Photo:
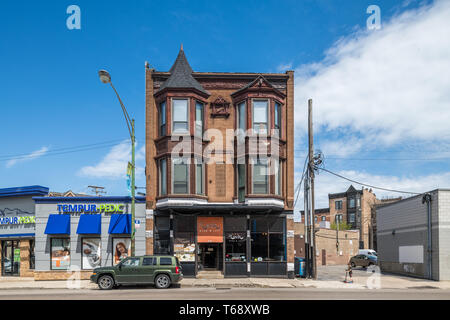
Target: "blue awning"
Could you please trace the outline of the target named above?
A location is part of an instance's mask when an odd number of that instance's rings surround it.
[[[77,229],[77,234],[101,234],[101,214],[81,214],[80,217]]]
[[[131,232],[131,214],[111,214],[111,217],[108,234],[130,234]]]
[[[70,215],[66,214],[50,214],[48,218],[47,225],[46,224],[45,234],[65,234],[70,235]]]

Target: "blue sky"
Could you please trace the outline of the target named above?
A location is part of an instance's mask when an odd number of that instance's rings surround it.
[[[129,147],[119,143],[129,137],[120,108],[113,91],[99,81],[96,70],[107,69],[129,112],[135,118],[138,141],[138,163],[143,167],[144,109],[144,62],[148,61],[153,68],[164,71],[170,68],[182,43],[191,66],[197,71],[283,72],[287,69],[296,70],[296,140],[297,178],[301,169],[306,149],[305,134],[307,97],[313,98],[315,109],[316,144],[325,154],[327,168],[370,183],[422,192],[428,188],[450,186],[449,153],[450,131],[439,122],[449,113],[445,109],[450,99],[444,90],[423,88],[427,78],[418,79],[418,74],[391,74],[400,64],[408,71],[419,65],[430,71],[429,64],[445,56],[449,41],[439,36],[440,45],[426,46],[430,34],[448,31],[448,24],[437,26],[440,16],[449,7],[442,1],[379,1],[311,0],[302,1],[3,1],[0,12],[0,49],[2,53],[0,79],[2,115],[0,165],[0,187],[40,184],[56,191],[72,190],[85,193],[89,184],[105,186],[108,194],[126,194],[126,183],[122,174],[111,175],[111,170],[121,166]],[[318,180],[319,206],[324,205],[327,192],[348,188],[348,184],[323,173]],[[367,7],[374,4],[381,8],[382,30],[366,31]],[[81,8],[81,30],[68,30],[66,9],[73,3]],[[50,155],[58,149],[106,142],[110,143],[87,151]],[[431,96],[430,104],[425,110],[408,102],[412,94]],[[11,161],[7,156],[19,154],[32,155],[24,161]],[[447,83],[439,71],[428,76],[443,85]],[[369,76],[361,80],[358,71],[347,67],[350,62]],[[430,70],[448,71],[448,64],[443,63]],[[136,185],[144,186],[143,176],[139,173]],[[385,101],[394,87],[396,92],[402,92]],[[379,78],[370,74],[372,69],[380,69]],[[374,158],[392,159],[388,160],[361,160]],[[422,161],[431,157],[443,160]],[[402,40],[390,43],[395,36]]]

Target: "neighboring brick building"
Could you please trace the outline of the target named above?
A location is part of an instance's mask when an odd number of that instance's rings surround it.
[[[146,66],[146,165],[147,187],[147,253],[164,253],[175,254],[183,265],[184,274],[193,276],[206,269],[217,269],[226,276],[278,275],[284,276],[293,274],[294,250],[293,227],[294,160],[294,71],[283,73],[243,73],[193,72],[182,48],[173,66],[168,72],[157,71]]]
[[[351,185],[346,192],[329,194],[330,221],[333,222],[337,221],[345,222],[351,226],[351,229],[358,229],[360,232],[360,239],[359,248],[364,249],[373,248],[374,237],[373,226],[374,213],[373,209],[378,201],[375,194],[370,190],[363,187],[362,189],[358,190]]]

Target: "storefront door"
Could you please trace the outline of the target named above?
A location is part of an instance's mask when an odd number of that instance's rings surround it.
[[[222,254],[221,250],[223,250],[221,243],[214,243],[210,244],[199,244],[200,251],[199,260],[202,269],[218,270],[222,270],[222,264],[220,260],[222,258]]]
[[[19,276],[20,266],[20,254],[19,241],[13,240],[6,240],[1,242],[2,254],[2,276]]]

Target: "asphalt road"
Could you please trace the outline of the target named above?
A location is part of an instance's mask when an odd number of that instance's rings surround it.
[[[436,289],[407,289],[403,290],[385,289],[372,290],[300,288],[283,288],[277,289],[265,288],[173,288],[162,290],[145,287],[126,287],[108,291],[93,289],[72,290],[68,289],[46,289],[0,290],[0,300],[106,300],[227,300],[332,300],[339,299],[394,300],[450,300],[450,290]]]

